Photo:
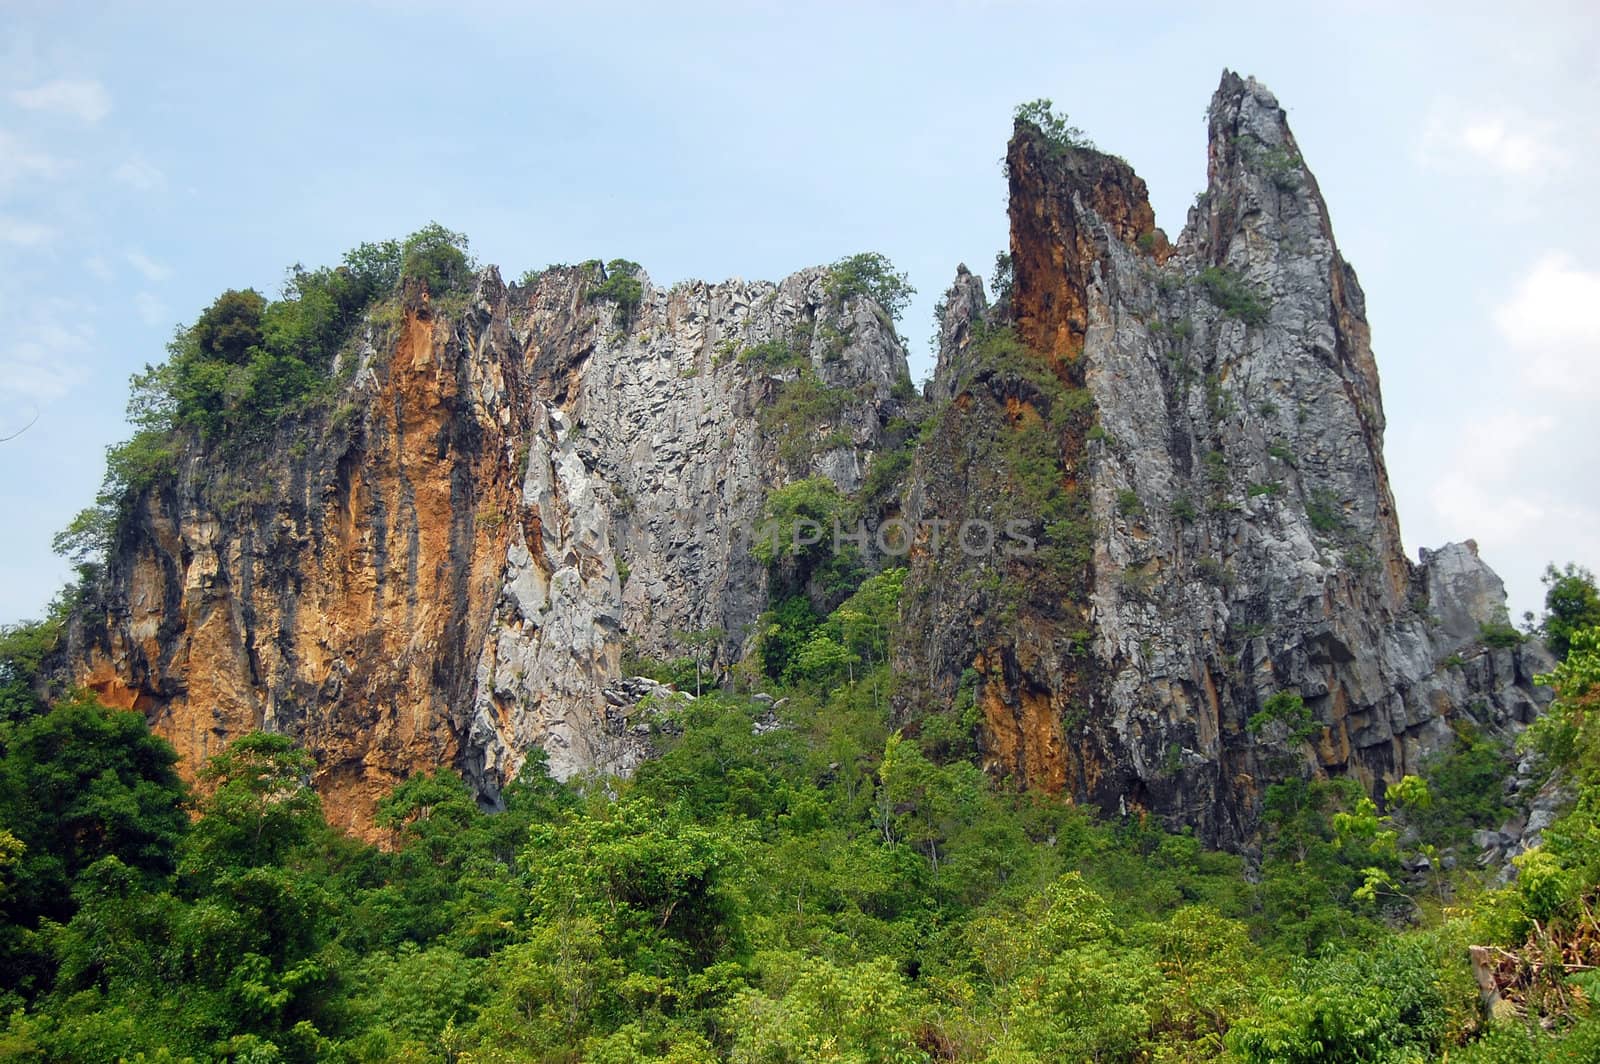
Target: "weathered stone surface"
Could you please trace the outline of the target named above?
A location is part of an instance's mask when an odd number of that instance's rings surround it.
[[[377,798],[412,771],[457,766],[490,803],[533,746],[546,748],[554,773],[626,772],[649,752],[632,710],[644,696],[620,676],[625,645],[657,658],[682,654],[686,634],[721,628],[723,665],[740,649],[767,600],[764,574],[748,551],[767,491],[799,476],[826,474],[848,492],[859,483],[908,369],[892,324],[870,300],[829,298],[820,268],[774,283],[683,284],[667,292],[643,280],[643,302],[623,326],[613,304],[588,298],[599,274],[592,268],[562,268],[509,291],[490,268],[464,311],[436,312],[414,297],[397,330],[373,325],[351,383],[333,408],[280,427],[273,438],[241,452],[189,447],[177,485],[148,496],[107,566],[107,577],[73,628],[69,671],[114,704],[142,710],[178,748],[187,771],[235,737],[257,728],[290,733],[318,758],[317,784],[336,823],[363,832]],[[762,369],[736,357],[751,344],[787,337],[839,398],[837,412],[790,447],[758,417],[797,369]]]
[[[990,769],[1112,809],[1143,807],[1225,845],[1244,846],[1253,833],[1261,792],[1286,752],[1309,772],[1352,775],[1377,791],[1450,741],[1450,718],[1465,713],[1492,725],[1527,721],[1544,696],[1530,682],[1543,657],[1538,646],[1492,651],[1477,644],[1479,624],[1504,617],[1504,589],[1469,545],[1452,545],[1407,563],[1382,455],[1383,411],[1359,283],[1338,252],[1323,201],[1275,99],[1258,83],[1227,74],[1210,107],[1209,184],[1173,249],[1155,232],[1143,185],[1123,162],[1086,149],[1053,150],[1031,127],[1020,126],[1008,152],[1015,286],[1011,304],[987,312],[993,325],[1009,323],[1042,366],[1093,394],[1095,431],[1058,431],[1062,484],[1089,497],[1094,551],[1081,590],[1041,563],[1010,562],[992,574],[1030,588],[1006,626],[992,623],[1002,605],[981,593],[985,563],[930,549],[914,558],[899,665],[913,679],[901,706],[914,725],[917,701],[953,699],[963,670],[976,670]],[[954,519],[983,516],[984,439],[1005,437],[1039,401],[1015,375],[999,379],[969,365],[975,281],[963,272],[949,294],[933,397],[951,401],[942,423],[953,431],[919,454],[907,509]],[[1277,690],[1300,693],[1323,728],[1302,750],[1284,751],[1245,729],[1248,719]]]
[[[1224,846],[1249,847],[1265,785],[1283,771],[1352,776],[1376,791],[1450,742],[1456,716],[1507,729],[1530,719],[1546,696],[1531,680],[1550,665],[1540,646],[1484,647],[1479,627],[1504,618],[1504,588],[1467,542],[1406,560],[1383,458],[1384,414],[1361,288],[1336,246],[1326,207],[1275,99],[1260,84],[1227,73],[1210,106],[1209,185],[1174,245],[1156,226],[1143,183],[1124,161],[1018,130],[1008,149],[1013,284],[1002,306],[964,266],[943,301],[938,366],[926,394],[936,408],[902,491],[878,485],[868,513],[901,516],[916,532],[894,656],[903,724],[969,699],[981,719],[979,755],[991,772],[1125,814],[1146,810]],[[147,493],[72,630],[67,671],[115,704],[144,711],[192,767],[232,738],[258,727],[292,734],[318,758],[317,782],[337,823],[362,832],[378,797],[411,771],[455,765],[490,804],[533,747],[545,748],[555,773],[626,772],[649,754],[647,708],[678,696],[622,674],[626,651],[663,659],[686,653],[689,634],[717,630],[714,671],[748,653],[768,582],[749,548],[768,492],[810,474],[855,491],[904,406],[906,357],[881,307],[828,295],[825,270],[805,270],[779,283],[650,284],[632,309],[591,298],[603,274],[591,265],[554,269],[509,290],[490,269],[464,307],[435,308],[413,290],[396,325],[376,315],[338,402],[282,425],[249,450],[188,446],[176,481]],[[1287,750],[1281,729],[1252,734],[1246,723],[1276,691],[1299,693],[1321,727],[1311,741]],[[1019,526],[1043,551],[968,551],[960,536],[967,521]],[[771,413],[799,376],[828,396],[822,419],[780,425]],[[776,339],[798,356],[743,360],[739,353]],[[990,342],[1004,326],[1016,336],[1003,360]]]

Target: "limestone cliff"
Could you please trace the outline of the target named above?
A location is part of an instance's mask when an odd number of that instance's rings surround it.
[[[376,799],[411,772],[447,764],[459,768],[490,802],[535,745],[548,749],[553,772],[626,771],[643,752],[616,686],[625,645],[665,657],[687,633],[721,629],[724,659],[738,651],[766,602],[764,572],[748,551],[767,491],[791,478],[820,473],[853,490],[907,379],[905,356],[888,317],[868,299],[828,296],[820,268],[774,283],[685,284],[663,291],[642,278],[642,300],[630,313],[594,295],[598,267],[549,270],[529,286],[506,288],[491,268],[465,308],[439,309],[418,293],[369,324],[351,382],[331,407],[279,426],[271,440],[244,453],[188,443],[176,480],[146,492],[108,560],[105,579],[73,628],[72,672],[112,704],[143,710],[191,768],[235,737],[258,728],[290,733],[317,757],[317,783],[336,822],[363,831]],[[773,426],[761,414],[806,367],[832,404],[816,423]],[[768,367],[738,355],[771,339],[795,351],[794,364]]]
[[[913,733],[944,713],[968,731],[944,753],[977,756],[994,774],[1115,810],[1145,809],[1221,845],[1248,847],[1266,783],[1290,771],[1351,775],[1377,790],[1450,740],[1453,718],[1515,724],[1538,710],[1542,649],[1485,647],[1479,628],[1503,615],[1504,589],[1467,543],[1406,559],[1383,459],[1384,413],[1359,283],[1338,252],[1324,202],[1274,98],[1257,83],[1226,74],[1210,106],[1209,181],[1175,244],[1156,226],[1144,184],[1124,161],[1019,125],[1008,149],[1012,279],[992,306],[981,281],[962,268],[941,306],[938,361],[907,476],[874,486],[873,507],[907,522],[913,545],[894,654],[899,720]],[[820,268],[772,283],[653,285],[641,274],[638,304],[610,300],[602,267],[555,268],[509,289],[490,268],[467,299],[431,300],[413,287],[371,315],[346,355],[335,400],[274,427],[248,451],[187,439],[176,476],[144,491],[73,626],[64,670],[113,703],[143,711],[192,767],[233,738],[259,727],[291,734],[317,757],[317,784],[339,824],[365,831],[376,799],[412,771],[456,766],[491,805],[531,749],[544,748],[557,775],[627,771],[648,753],[623,655],[676,656],[693,633],[718,632],[717,665],[748,655],[769,584],[750,548],[768,494],[799,477],[825,475],[847,494],[864,484],[872,457],[910,437],[906,355],[886,312],[866,297],[841,298]],[[1257,716],[1276,692],[1299,694],[1317,726],[1308,742]]]
[[[915,682],[901,699],[906,722],[915,726],[918,706],[957,699],[971,669],[989,767],[1111,809],[1146,808],[1215,842],[1242,846],[1252,835],[1262,786],[1288,764],[1377,784],[1409,771],[1448,741],[1457,714],[1491,724],[1527,720],[1541,697],[1530,678],[1546,662],[1539,647],[1494,651],[1479,643],[1480,624],[1504,618],[1504,589],[1468,543],[1406,561],[1383,459],[1384,416],[1359,283],[1335,245],[1327,209],[1274,97],[1258,83],[1227,74],[1210,105],[1209,181],[1174,247],[1155,226],[1143,184],[1125,163],[1087,148],[1055,144],[1021,123],[1007,153],[1014,278],[1008,300],[988,308],[980,282],[963,270],[947,296],[933,397],[946,404],[907,494],[911,511],[959,521],[994,516],[994,481],[1018,491],[1017,467],[992,461],[1034,421],[1046,424],[1055,494],[1033,500],[1061,515],[1047,550],[1013,558],[969,557],[951,543],[925,544],[914,558],[899,666]],[[1291,743],[1281,727],[1246,727],[1278,690],[1300,694],[1319,728],[1309,744]],[[1009,325],[1032,367],[992,339]],[[1092,406],[1092,419],[1056,416],[1050,408]]]

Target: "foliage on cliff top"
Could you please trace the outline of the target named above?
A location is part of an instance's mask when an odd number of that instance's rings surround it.
[[[142,490],[172,476],[186,434],[212,445],[238,445],[257,438],[285,417],[326,395],[337,385],[335,367],[355,330],[376,303],[397,297],[403,285],[416,284],[436,300],[461,294],[474,275],[466,238],[433,222],[404,239],[362,244],[346,254],[338,267],[289,267],[280,298],[271,301],[252,289],[227,289],[168,344],[166,360],[133,376],[127,414],[136,431],[130,439],[107,449],[106,472],[94,506],[82,511],[54,540],[57,552],[86,567],[113,543],[127,508]]]
[[[608,300],[616,304],[616,325],[626,328],[632,321],[642,300],[644,286],[637,275],[642,272],[641,264],[620,258],[612,260],[603,267],[604,279],[589,291],[588,298],[593,301]]]
[[[1028,126],[1039,132],[1052,157],[1060,158],[1075,150],[1096,150],[1094,143],[1081,128],[1072,125],[1066,113],[1056,111],[1052,101],[1047,98],[1040,98],[1017,105],[1014,111],[1014,123],[1019,126]]]
[[[838,302],[857,297],[864,296],[876,301],[889,315],[891,319],[898,319],[908,305],[916,290],[910,285],[907,273],[897,271],[888,258],[877,252],[865,252],[843,258],[831,264],[824,280],[824,290],[828,296]]]

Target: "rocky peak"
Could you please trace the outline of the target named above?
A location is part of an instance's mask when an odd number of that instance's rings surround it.
[[[960,264],[951,287],[946,291],[939,305],[938,320],[939,325],[938,354],[934,375],[925,397],[931,400],[944,401],[954,398],[977,330],[985,327],[989,306],[982,279],[969,271],[965,264]]]
[[[1226,73],[1210,107],[1209,181],[1175,246],[1156,227],[1144,184],[1126,162],[1020,122],[1007,150],[1012,285],[990,306],[981,280],[962,266],[942,302],[937,366],[907,479],[873,488],[915,533],[894,647],[897,717],[912,735],[943,713],[941,757],[974,757],[998,777],[1068,795],[1124,816],[1144,810],[1225,846],[1249,846],[1265,787],[1283,773],[1354,776],[1375,791],[1449,743],[1457,718],[1508,728],[1531,717],[1543,697],[1531,677],[1548,663],[1538,646],[1484,646],[1481,627],[1503,616],[1503,588],[1468,543],[1406,560],[1384,462],[1382,401],[1360,286],[1335,245],[1327,208],[1275,98],[1256,82]],[[556,774],[628,771],[649,752],[637,706],[655,689],[625,680],[629,658],[675,658],[699,646],[719,673],[753,651],[769,575],[750,550],[769,493],[805,477],[824,476],[846,495],[864,486],[873,457],[910,434],[906,356],[886,311],[865,296],[841,296],[827,269],[802,270],[781,281],[657,284],[631,262],[558,267],[509,287],[489,268],[470,291],[435,300],[419,287],[376,311],[339,363],[349,380],[327,405],[284,419],[249,453],[186,441],[176,476],[145,490],[71,634],[67,671],[113,704],[143,710],[193,768],[236,736],[260,728],[291,734],[317,757],[317,783],[336,822],[363,832],[378,797],[415,770],[455,765],[491,805],[531,749],[543,747]],[[1298,696],[1317,726],[1305,742],[1250,723],[1277,693]]]
[[[914,727],[914,705],[959,699],[966,674],[983,714],[979,754],[991,770],[1115,810],[1144,808],[1229,846],[1251,838],[1263,788],[1288,763],[1307,773],[1353,775],[1377,791],[1450,741],[1452,718],[1470,714],[1492,728],[1529,719],[1543,696],[1530,682],[1541,658],[1536,647],[1500,651],[1477,643],[1478,622],[1504,594],[1476,558],[1445,547],[1417,572],[1404,557],[1383,455],[1383,409],[1360,286],[1337,250],[1322,198],[1275,98],[1258,83],[1226,73],[1210,108],[1209,183],[1170,254],[1154,225],[1141,182],[1124,162],[1087,149],[1049,144],[1033,126],[1021,124],[1008,152],[1016,335],[1026,355],[1092,399],[1092,421],[1046,418],[1055,487],[1029,502],[1057,516],[1040,530],[1049,551],[999,562],[933,550],[912,558],[902,672],[927,682],[909,685],[902,706]],[[1037,434],[1015,400],[1030,372],[1002,349],[961,350],[961,279],[948,302],[935,395],[951,397],[907,493],[912,510],[964,520],[994,512],[974,491],[1016,492],[1016,470],[994,460]],[[1316,736],[1288,751],[1248,722],[1278,691],[1299,695],[1319,723]]]
[[[1011,207],[1011,257],[1014,279],[1011,312],[1021,338],[1035,351],[1064,364],[1074,362],[1083,351],[1088,321],[1086,294],[1099,253],[1095,241],[1096,230],[1130,246],[1142,237],[1154,242],[1157,234],[1145,184],[1123,160],[1086,148],[1052,142],[1033,125],[1019,120],[1006,155]]]

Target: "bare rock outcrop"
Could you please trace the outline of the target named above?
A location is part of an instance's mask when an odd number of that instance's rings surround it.
[[[948,400],[932,445],[921,452],[907,497],[912,511],[958,520],[994,517],[993,495],[1015,493],[1018,473],[991,457],[1046,425],[1055,491],[1031,500],[1056,516],[1035,525],[1051,550],[1004,559],[925,544],[914,558],[898,665],[912,679],[901,705],[913,727],[919,705],[956,699],[964,672],[974,670],[990,769],[1115,810],[1141,807],[1225,845],[1244,846],[1253,834],[1262,792],[1287,758],[1307,772],[1355,776],[1375,792],[1449,743],[1457,714],[1498,725],[1529,720],[1545,696],[1531,682],[1546,660],[1536,644],[1494,650],[1478,639],[1483,625],[1504,619],[1504,588],[1469,544],[1443,547],[1413,566],[1402,553],[1398,519],[1383,460],[1384,413],[1359,283],[1334,241],[1328,211],[1275,98],[1257,82],[1226,74],[1210,106],[1209,182],[1174,247],[1155,227],[1143,184],[1124,162],[1088,148],[1053,144],[1022,122],[1008,150],[1014,284],[1009,304],[975,313],[970,275],[960,274],[949,295],[934,397]],[[1271,729],[1253,735],[1247,723],[1277,691],[1298,693],[1320,726],[1311,742],[1289,751]],[[966,339],[981,316],[991,331],[1009,327],[1029,366],[1001,344],[976,357]],[[1093,417],[1056,417],[1050,406],[1090,407]]]
[[[625,649],[656,658],[678,655],[692,633],[721,630],[723,664],[739,652],[766,603],[765,573],[748,551],[768,491],[795,478],[823,474],[849,492],[859,483],[889,415],[908,385],[905,356],[888,316],[868,299],[829,296],[822,268],[773,283],[684,284],[663,291],[642,276],[637,308],[598,298],[599,266],[557,268],[509,290],[490,268],[464,307],[440,308],[415,291],[392,314],[369,321],[353,375],[334,403],[275,427],[270,438],[245,449],[188,442],[179,476],[146,492],[71,632],[68,671],[112,704],[141,710],[178,749],[187,770],[251,729],[288,732],[317,757],[317,786],[335,823],[366,832],[376,800],[413,771],[456,766],[490,804],[533,747],[546,749],[553,773],[627,772],[649,749],[616,699]],[[775,425],[763,413],[800,379],[828,402],[814,422]],[[740,356],[770,340],[786,357],[762,362]]]

